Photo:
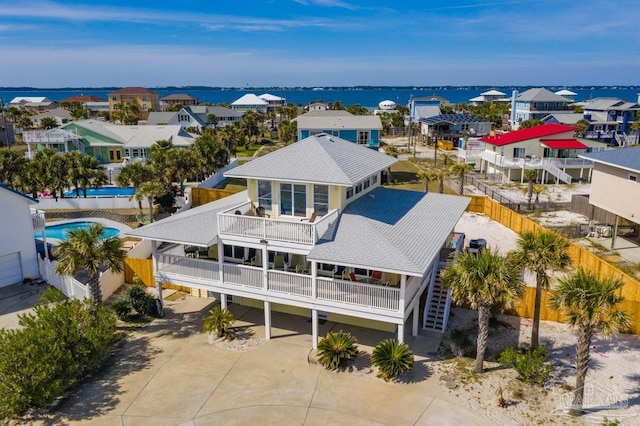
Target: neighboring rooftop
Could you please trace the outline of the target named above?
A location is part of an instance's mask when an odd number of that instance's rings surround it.
[[[533,102],[568,102],[569,100],[562,96],[556,94],[544,88],[532,88],[518,95],[516,101]]]
[[[500,91],[494,89],[481,93],[481,96],[505,96],[506,94]]]
[[[16,97],[9,103],[13,104],[36,103],[40,103],[51,102],[48,98],[44,97]]]
[[[40,201],[27,195],[21,192],[8,187],[2,184],[0,184],[0,190],[4,190],[14,195],[21,197],[26,200],[32,204],[36,204]]]
[[[428,124],[435,124],[444,122],[452,124],[463,123],[483,122],[486,120],[467,114],[440,114],[435,116],[426,118],[421,118],[419,121]]]
[[[160,100],[165,101],[195,101],[198,100],[194,97],[190,95],[186,94],[171,94],[160,99]]]
[[[369,148],[363,145],[359,145],[337,137],[324,134],[319,134],[304,139],[233,169],[225,173],[225,177],[267,179],[290,182],[311,182],[347,186],[351,186],[379,171],[387,168],[396,163],[396,159]]]
[[[107,100],[97,96],[83,95],[75,95],[77,96],[72,96],[67,98],[60,102],[63,103],[75,103],[98,102],[107,102]]]
[[[614,150],[602,151],[580,154],[579,157],[589,159],[595,162],[635,172],[640,172],[640,146],[633,146],[635,147],[619,148]]]
[[[125,87],[120,89],[119,89],[109,93],[109,95],[120,94],[136,95],[141,94],[157,94],[158,93],[147,88],[141,87]]]
[[[249,105],[260,105],[267,106],[268,102],[260,98],[254,94],[245,94],[240,98],[235,101],[231,104],[232,106]]]
[[[578,127],[560,124],[547,124],[496,135],[492,136],[487,136],[480,139],[483,142],[498,146],[506,145],[532,139],[542,138],[546,136],[554,135],[577,130]]]
[[[339,129],[382,129],[382,125],[379,116],[369,115],[354,115],[342,110],[314,110],[296,117],[298,125],[298,129],[316,129],[320,130]]]

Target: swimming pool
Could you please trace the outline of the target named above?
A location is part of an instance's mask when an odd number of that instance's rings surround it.
[[[133,187],[124,188],[113,186],[102,186],[104,187],[92,188],[86,188],[87,197],[129,197],[135,193]],[[76,193],[75,189],[64,192],[64,197],[75,197]],[[84,197],[84,193],[81,188],[79,191],[79,197]]]
[[[69,231],[80,229],[87,229],[96,222],[84,221],[80,221],[78,222],[72,222],[54,225],[49,225],[45,227],[47,240],[50,238],[65,241]],[[105,227],[105,232],[104,234],[105,238],[113,237],[118,235],[120,231],[118,229],[110,227]],[[42,232],[39,231],[34,234],[35,239],[42,239]]]

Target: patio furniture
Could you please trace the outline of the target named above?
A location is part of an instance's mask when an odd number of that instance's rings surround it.
[[[353,271],[349,273],[349,277],[351,281],[356,282],[358,282],[358,280],[354,272]]]
[[[304,274],[305,273],[309,273],[310,269],[310,263],[309,261],[305,261],[301,264],[296,265],[296,273],[300,273]]]
[[[286,265],[284,255],[280,254],[276,254],[274,257],[274,269],[277,269],[286,271]]]
[[[306,221],[310,222],[308,223],[312,223],[316,220],[317,216],[316,212],[314,211],[309,218],[304,218],[300,220],[301,222]]]
[[[345,273],[346,267],[342,265],[336,265],[336,266],[333,271],[333,276],[335,279],[337,275],[339,277],[343,279],[344,279],[344,275]]]
[[[382,271],[375,270],[372,272],[371,279],[372,283],[377,283],[381,281],[382,281]]]

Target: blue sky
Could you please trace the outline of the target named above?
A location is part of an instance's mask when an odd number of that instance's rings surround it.
[[[198,85],[230,87],[259,86],[322,86],[389,85],[427,86],[444,85],[640,85],[640,41],[638,0],[484,0],[393,1],[311,0],[104,1],[80,1],[0,0],[0,86],[68,87]]]

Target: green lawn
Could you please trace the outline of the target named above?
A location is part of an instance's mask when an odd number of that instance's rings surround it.
[[[239,178],[227,178],[215,188],[236,192],[240,192],[246,189],[246,180]]]
[[[262,144],[258,144],[254,143],[247,148],[243,146],[237,146],[236,149],[236,156],[241,157],[253,157],[253,156],[257,150],[258,151],[262,146]]]

